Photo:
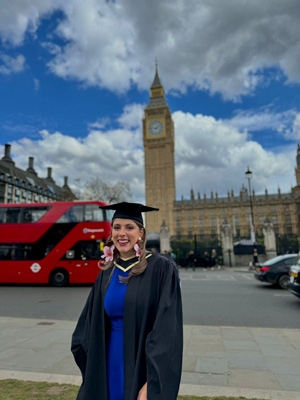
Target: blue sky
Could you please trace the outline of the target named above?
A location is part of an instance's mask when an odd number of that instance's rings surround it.
[[[26,169],[29,156],[34,156],[36,169],[40,176],[46,176],[46,167],[52,166],[54,179],[62,185],[63,176],[68,175],[71,188],[82,187],[90,177],[98,177],[113,183],[120,181],[129,182],[135,199],[144,201],[144,182],[142,132],[141,122],[143,110],[149,99],[149,88],[154,77],[156,56],[160,75],[175,124],[176,150],[176,197],[189,197],[191,188],[202,193],[218,192],[219,196],[225,196],[232,188],[237,195],[243,184],[247,184],[244,175],[248,165],[253,171],[253,186],[258,193],[264,193],[266,186],[271,193],[280,189],[287,192],[295,183],[294,169],[297,146],[300,136],[300,69],[300,7],[297,0],[235,1],[212,1],[156,0],[152,2],[131,0],[126,1],[72,0],[12,0],[8,3],[0,0],[1,11],[0,20],[0,149],[2,155],[5,142],[12,144],[12,155],[17,165]]]

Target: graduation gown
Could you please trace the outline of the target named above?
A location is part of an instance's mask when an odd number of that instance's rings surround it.
[[[183,333],[181,296],[178,272],[175,266],[166,258],[153,254],[147,261],[147,269],[140,275],[131,277],[126,291],[124,309],[124,371],[125,391],[124,400],[136,400],[140,389],[147,381],[147,400],[176,400],[180,383],[182,363]],[[76,362],[81,371],[83,380],[76,400],[114,400],[108,399],[107,390],[106,362],[106,350],[110,327],[108,318],[104,309],[104,300],[111,272],[110,270],[101,271],[91,291],[73,334],[71,348]]]

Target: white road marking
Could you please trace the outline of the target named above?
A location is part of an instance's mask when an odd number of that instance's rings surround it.
[[[250,277],[246,275],[239,275],[241,274],[234,275],[212,274],[207,274],[205,275],[200,273],[199,275],[198,273],[192,274],[188,274],[181,273],[180,276],[181,281],[206,281],[206,282],[210,281],[214,281],[235,282],[241,280],[247,279],[248,280],[253,280],[252,276]]]
[[[226,276],[228,277],[220,276],[216,275],[218,276],[216,276],[218,280],[225,281],[236,281],[236,277],[232,276]]]
[[[279,297],[289,297],[292,295],[288,293],[289,294],[274,294],[274,296]]]
[[[250,277],[246,275],[242,275],[243,277],[249,280],[252,280],[253,278],[254,277]]]

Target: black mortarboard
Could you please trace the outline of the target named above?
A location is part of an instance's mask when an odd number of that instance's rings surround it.
[[[135,203],[121,202],[122,203],[118,203],[110,205],[105,206],[101,206],[98,208],[104,209],[115,210],[115,212],[112,219],[120,218],[123,219],[131,219],[139,222],[143,225],[142,211],[143,212],[147,212],[156,211],[160,210],[157,208],[149,207],[139,203]]]

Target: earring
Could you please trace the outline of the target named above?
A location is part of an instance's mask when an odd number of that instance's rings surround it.
[[[140,258],[142,253],[141,252],[141,248],[140,248],[138,243],[140,242],[138,240],[134,246],[134,250],[136,251],[136,255],[139,259]]]

